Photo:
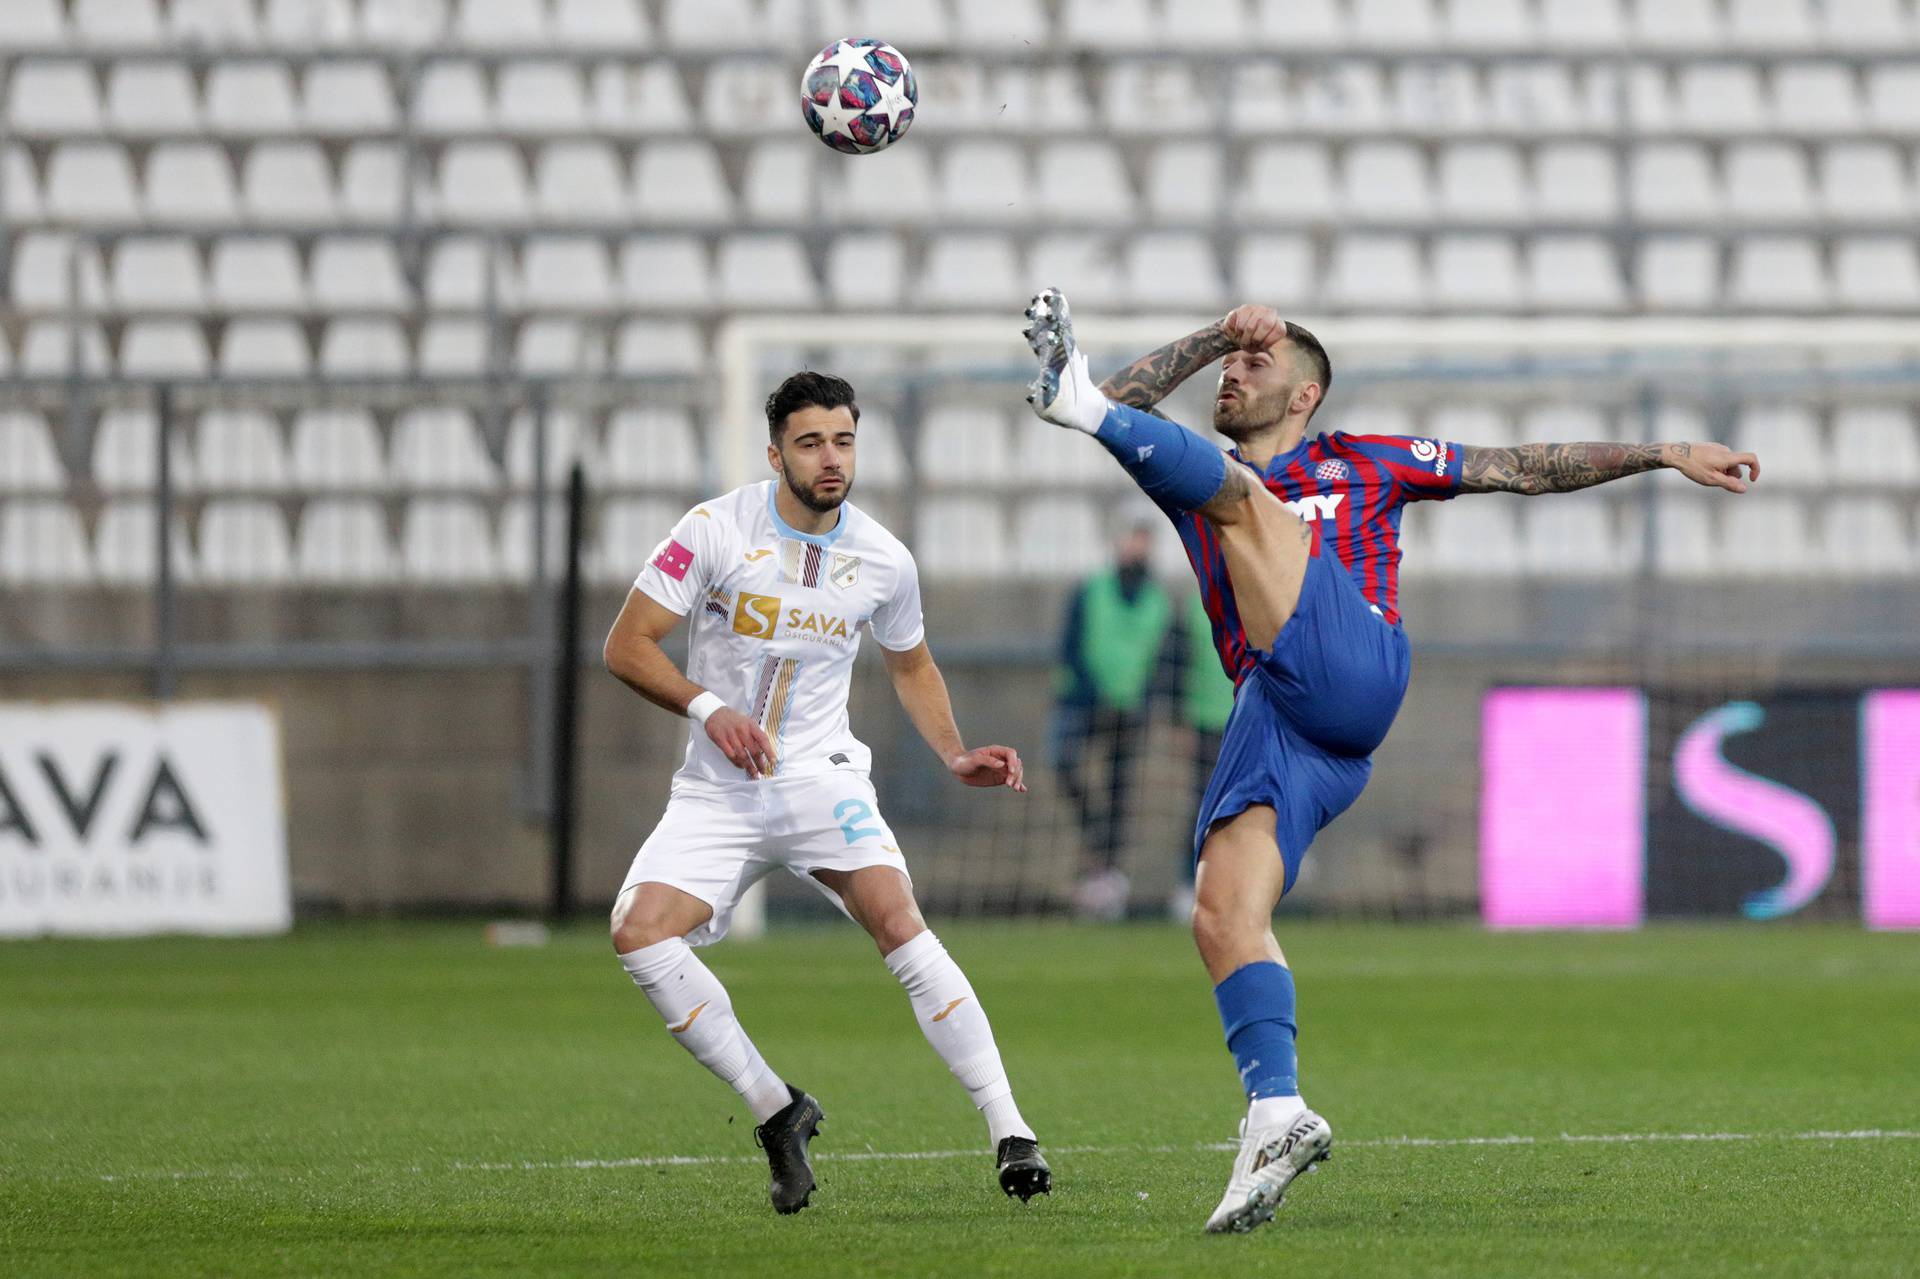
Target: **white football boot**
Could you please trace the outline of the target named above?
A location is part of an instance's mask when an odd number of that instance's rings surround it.
[[[1273,1219],[1291,1182],[1298,1176],[1331,1156],[1332,1127],[1317,1113],[1307,1109],[1285,1123],[1253,1129],[1243,1120],[1241,1128],[1241,1145],[1225,1195],[1205,1225],[1210,1233],[1243,1233]]]
[[[1111,405],[1090,376],[1085,356],[1076,346],[1067,299],[1057,288],[1047,288],[1035,296],[1025,314],[1030,324],[1022,332],[1043,367],[1028,389],[1027,401],[1046,422],[1096,434]]]

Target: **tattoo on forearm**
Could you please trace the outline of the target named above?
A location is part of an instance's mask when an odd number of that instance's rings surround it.
[[[1099,388],[1111,400],[1137,408],[1150,409],[1196,372],[1233,350],[1235,345],[1216,324],[1157,349],[1106,379]]]
[[[1506,492],[1529,495],[1572,491],[1661,467],[1663,446],[1659,444],[1582,443],[1527,444],[1512,448],[1464,447],[1461,492]],[[1673,446],[1683,454],[1689,451],[1687,444]]]

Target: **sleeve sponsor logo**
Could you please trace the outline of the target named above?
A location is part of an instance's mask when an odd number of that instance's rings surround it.
[[[1433,441],[1422,439],[1412,440],[1409,446],[1411,454],[1418,460],[1424,462],[1429,462],[1435,459],[1439,452],[1437,445]]]
[[[651,562],[650,566],[676,581],[683,581],[693,562],[694,556],[691,550],[671,537]]]

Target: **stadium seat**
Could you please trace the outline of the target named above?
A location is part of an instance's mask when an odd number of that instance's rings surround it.
[[[103,306],[107,297],[106,279],[98,249],[87,242],[62,233],[32,232],[22,234],[14,244],[10,267],[10,303],[24,310],[64,310],[75,303],[86,308]]]
[[[1483,500],[1452,503],[1432,519],[1423,562],[1437,575],[1480,578],[1518,575],[1524,568],[1517,522],[1519,502],[1497,495]]]
[[[1451,405],[1435,409],[1428,417],[1419,433],[1440,440],[1480,447],[1509,447],[1516,443],[1513,426],[1506,413],[1498,409],[1483,405]]]
[[[439,239],[430,250],[425,276],[425,291],[432,306],[443,309],[469,309],[491,305],[510,308],[518,305],[520,298],[520,280],[508,248],[476,237],[458,237]]]
[[[958,40],[963,46],[991,51],[1045,46],[1050,36],[1047,16],[1039,0],[970,0],[955,6]]]
[[[856,484],[869,492],[894,492],[905,484],[908,477],[908,469],[893,419],[883,410],[864,411],[858,427],[856,453],[857,461]]]
[[[1732,446],[1738,451],[1749,451],[1759,456],[1767,488],[1805,487],[1822,485],[1826,479],[1828,450],[1824,446],[1816,415],[1802,407],[1760,403],[1742,408]]]
[[[1520,134],[1545,133],[1562,130],[1617,128],[1613,99],[1600,77],[1589,77],[1577,91],[1570,65],[1547,61],[1492,66],[1487,72],[1486,127],[1492,130]]]
[[[940,209],[945,217],[954,221],[1012,223],[1022,220],[1032,200],[1032,177],[1022,150],[1008,142],[959,143],[947,150],[941,176]]]
[[[611,146],[596,142],[560,142],[541,149],[535,161],[534,194],[535,208],[540,218],[559,223],[624,223],[630,218],[621,166]]]
[[[1124,224],[1134,220],[1136,202],[1117,149],[1104,144],[1079,142],[1068,144],[1051,144],[1041,149],[1035,168],[1039,181],[1038,208],[1049,220],[1070,224]]]
[[[182,64],[159,62],[125,62],[112,65],[107,76],[106,118],[109,131],[124,135],[194,133],[202,129],[198,101],[188,69]]]
[[[1336,205],[1335,185],[1328,149],[1315,144],[1289,143],[1256,146],[1249,154],[1244,177],[1236,199],[1237,210],[1242,218],[1257,221],[1297,222],[1332,219]]]
[[[1441,5],[1444,30],[1444,42],[1456,48],[1470,51],[1531,49],[1540,42],[1534,14],[1525,0],[1452,0]]]
[[[1426,273],[1415,240],[1401,236],[1350,235],[1341,237],[1334,246],[1326,283],[1326,298],[1335,305],[1356,309],[1424,309],[1429,297]]]
[[[311,272],[311,297],[322,310],[352,310],[397,311],[410,305],[411,294],[404,280],[392,241],[384,237],[358,236],[333,236],[320,238],[313,249]]]
[[[1527,575],[1548,579],[1615,576],[1627,572],[1634,562],[1616,534],[1613,506],[1605,497],[1584,494],[1558,497],[1550,502],[1529,503],[1522,509],[1522,568]]]
[[[0,216],[16,222],[34,222],[44,215],[38,175],[26,149],[18,146],[0,146]]]
[[[685,489],[698,484],[702,474],[701,456],[690,415],[683,409],[662,406],[625,407],[616,411],[609,421],[598,480],[607,487],[617,489]],[[861,444],[864,448],[866,423],[863,415]]]
[[[613,306],[615,298],[610,262],[602,240],[585,237],[533,236],[524,244],[522,264],[523,292],[526,303],[536,308],[566,310],[598,310]]]
[[[207,122],[213,132],[249,135],[298,132],[301,124],[289,67],[281,64],[262,61],[216,62],[208,72],[204,93]]]
[[[859,170],[843,165],[830,165],[822,185],[822,218],[843,223],[918,225],[937,216],[940,207],[930,161],[925,148],[901,147],[860,158]],[[872,192],[885,191],[886,200],[874,200]],[[836,173],[842,175],[837,183],[831,177]]]
[[[1227,50],[1242,47],[1248,35],[1249,19],[1245,0],[1164,0],[1162,17],[1159,27],[1159,38],[1167,47],[1183,50]]]
[[[1712,223],[1722,217],[1722,202],[1706,150],[1696,144],[1652,144],[1635,148],[1629,161],[1629,186],[1632,209],[1640,217],[1656,221]]]
[[[561,46],[596,52],[612,50],[629,51],[644,47],[652,42],[643,8],[636,0],[555,0],[553,26],[555,42]]]
[[[1818,556],[1824,569],[1850,576],[1909,576],[1920,567],[1920,558],[1901,512],[1890,499],[1865,495],[1825,503],[1825,517],[1820,532]]]
[[[63,143],[54,148],[47,163],[45,189],[47,211],[56,219],[76,224],[129,223],[139,220],[140,215],[133,169],[127,152],[117,145],[101,143]]]
[[[1839,240],[1834,249],[1834,273],[1837,298],[1845,308],[1869,311],[1912,311],[1920,297],[1920,266],[1912,237],[1887,237]]]
[[[1063,288],[1076,305],[1095,310],[1120,305],[1127,296],[1117,246],[1112,239],[1080,232],[1065,232],[1042,237],[1034,243],[1029,255],[1026,279],[1034,289],[1050,286]]]
[[[1155,16],[1147,0],[1062,0],[1061,37],[1072,46],[1095,51],[1142,49],[1152,47],[1159,38]]]
[[[1799,147],[1781,143],[1747,143],[1728,148],[1724,162],[1728,212],[1736,219],[1763,222],[1799,221],[1812,217],[1813,197],[1805,154]]]
[[[470,585],[498,581],[501,572],[494,540],[484,511],[478,503],[461,499],[421,498],[407,504],[401,534],[401,556],[405,578],[412,582],[427,585]]]
[[[341,167],[340,198],[341,212],[347,220],[383,224],[398,221],[403,210],[405,177],[402,152],[394,144],[361,142],[350,145],[345,152]],[[417,202],[416,213],[424,213],[426,202],[424,197]]]
[[[1852,70],[1840,63],[1791,63],[1778,66],[1772,78],[1774,117],[1797,132],[1852,133],[1860,128],[1860,107],[1855,79]]]
[[[1518,308],[1522,293],[1519,263],[1513,240],[1504,234],[1438,236],[1432,247],[1433,294],[1443,308],[1473,311],[1500,311]]]
[[[1392,125],[1418,133],[1476,134],[1486,130],[1490,108],[1481,88],[1481,80],[1472,66],[1458,62],[1440,63],[1409,63],[1397,67],[1392,77],[1390,112]]]
[[[1889,63],[1868,68],[1866,74],[1867,117],[1874,127],[1890,133],[1910,135],[1920,129],[1920,63]]]
[[[817,304],[820,294],[799,238],[782,234],[750,234],[730,236],[720,245],[716,272],[720,300],[732,306],[771,308],[806,308]]]
[[[104,118],[99,99],[98,87],[89,67],[81,62],[24,60],[15,66],[9,78],[6,116],[12,133],[34,137],[94,133],[102,129]]]
[[[481,66],[473,62],[433,61],[423,68],[413,96],[412,119],[421,131],[432,134],[468,135],[484,132],[492,127],[492,105]]]
[[[1715,0],[1638,0],[1632,6],[1631,37],[1641,47],[1664,51],[1702,51],[1715,49],[1724,43],[1725,33]],[[1617,0],[1603,0],[1611,4]]]
[[[546,7],[542,0],[460,0],[453,27],[454,38],[458,43],[470,46],[520,52],[548,43],[551,37]]]
[[[1080,489],[1095,488],[1119,488],[1126,480],[1126,473],[1113,463],[1104,450],[1072,431],[1032,429],[1024,422],[1017,422],[1013,437],[1013,472],[1022,482]]]
[[[1602,410],[1587,406],[1563,404],[1545,404],[1528,409],[1522,416],[1517,429],[1517,443],[1536,443],[1602,442],[1634,437],[1638,432],[1624,431]]]
[[[215,308],[232,311],[299,310],[307,304],[302,271],[291,239],[249,236],[220,239],[212,247],[210,263],[211,297]]]
[[[1804,576],[1822,568],[1813,540],[1806,504],[1798,500],[1751,493],[1736,502],[1727,503],[1721,517],[1717,567],[1721,572],[1747,577]]]
[[[586,464],[590,475],[601,474],[602,464],[590,428],[576,411],[552,407],[546,414],[546,485],[556,489],[565,487],[567,471],[576,460]],[[532,410],[523,408],[515,412],[509,424],[506,442],[506,472],[509,483],[518,488],[531,488],[535,483],[536,439],[537,419]]]
[[[532,207],[525,174],[517,149],[504,141],[450,143],[441,160],[437,198],[441,215],[452,222],[492,225],[526,222]]]
[[[408,489],[495,488],[499,478],[493,462],[488,457],[474,422],[466,410],[450,406],[420,406],[404,411],[395,427],[391,466],[394,479]]]
[[[211,372],[211,360],[205,336],[197,324],[187,319],[154,318],[134,320],[128,323],[121,337],[119,367],[122,374],[131,377],[205,377]]]
[[[151,217],[158,222],[213,226],[232,224],[239,216],[232,168],[221,148],[207,143],[157,144],[149,155],[146,171],[146,206]]]
[[[687,509],[684,503],[674,500],[648,499],[623,499],[606,501],[598,511],[597,533],[586,569],[593,580],[600,583],[629,584],[633,582],[655,548],[660,545]]]
[[[1920,439],[1916,438],[1913,413],[1905,404],[1842,404],[1834,411],[1831,474],[1834,481],[1867,484],[1888,484],[1903,487],[1920,487]]]
[[[93,571],[101,582],[109,585],[150,587],[157,574],[158,515],[154,503],[146,499],[113,500],[104,503],[96,523],[93,550]],[[197,574],[183,511],[174,510],[170,530],[170,568],[176,582],[192,583]]]
[[[652,236],[631,238],[622,245],[619,264],[623,296],[642,309],[652,311],[693,311],[710,309],[715,305],[707,250],[703,242],[690,236]]]
[[[319,132],[347,136],[363,133],[388,131],[398,127],[399,117],[388,69],[373,61],[318,61],[308,66],[304,80],[301,111],[308,128]]]
[[[163,35],[158,0],[72,0],[71,19],[75,35],[80,43],[115,48],[150,46],[162,43]]]
[[[0,411],[0,493],[13,494],[62,491],[66,486],[66,477],[46,422],[38,413],[9,409]]]
[[[1831,47],[1852,50],[1878,50],[1910,48],[1914,40],[1914,31],[1902,0],[1826,0],[1819,8],[1822,40]]]
[[[1650,236],[1638,248],[1636,276],[1640,304],[1648,310],[1706,311],[1717,306],[1720,292],[1720,249],[1712,239],[1695,236]]]
[[[1823,309],[1831,305],[1831,294],[1817,243],[1809,239],[1783,236],[1759,236],[1739,241],[1733,248],[1728,297],[1734,305],[1757,309],[1781,308],[1799,310]]]
[[[61,0],[10,0],[7,23],[0,25],[0,49],[51,49],[62,45],[68,40],[68,30]]]
[[[587,127],[588,110],[584,84],[579,70],[569,62],[515,61],[504,64],[498,72],[498,127],[511,134],[529,134],[577,131]]]
[[[271,45],[295,49],[338,47],[359,43],[361,34],[357,7],[352,0],[264,0],[261,27],[264,41]]]
[[[28,375],[69,375],[76,372],[100,376],[110,371],[111,362],[104,334],[98,324],[49,320],[29,323],[21,344],[19,364],[21,373]]]
[[[400,324],[395,320],[363,318],[332,319],[325,327],[319,343],[318,370],[324,376],[365,377],[397,377],[410,373],[412,361]]]
[[[1365,46],[1390,49],[1409,48],[1431,49],[1441,42],[1432,0],[1350,0],[1352,39]]]
[[[1623,15],[1625,4],[1620,0],[1597,3],[1592,0],[1541,0],[1540,15],[1542,40],[1547,47],[1579,50],[1610,49],[1618,46],[1626,37]]]
[[[547,376],[604,372],[607,363],[604,331],[571,318],[555,316],[534,316],[522,326],[514,350],[514,365],[525,376]]]
[[[687,322],[668,322],[636,319],[624,321],[617,332],[614,347],[614,370],[624,375],[692,376],[701,372],[706,360],[706,346],[697,327]]]
[[[514,497],[505,504],[500,521],[498,562],[503,576],[512,582],[529,582],[535,579],[535,504],[530,497]],[[545,504],[544,555],[545,575],[548,581],[556,580],[565,572],[567,512],[564,497],[555,493]],[[589,548],[583,548],[583,556]]]
[[[1546,235],[1535,238],[1527,254],[1527,295],[1533,306],[1546,310],[1605,312],[1621,310],[1626,304],[1626,291],[1613,248],[1605,239],[1595,235]]]
[[[1733,48],[1772,51],[1805,49],[1815,44],[1815,28],[1806,0],[1728,0],[1728,38]]]
[[[773,135],[792,127],[799,108],[794,96],[795,88],[790,70],[780,63],[764,61],[722,60],[706,76],[699,114],[704,131],[719,137]]]
[[[262,223],[296,225],[326,225],[338,219],[330,176],[320,147],[306,142],[283,143],[264,143],[254,147],[243,162],[241,187],[242,203],[249,220]]]
[[[1871,142],[1834,143],[1820,149],[1818,191],[1822,217],[1844,222],[1892,222],[1913,217],[1916,203],[1900,154],[1889,144]]]
[[[389,534],[384,510],[379,502],[362,499],[318,499],[307,502],[300,513],[295,542],[295,572],[301,582],[318,585],[369,585],[390,582],[397,574],[397,561]]]
[[[333,490],[383,490],[391,485],[375,425],[365,409],[302,409],[295,418],[292,431],[291,470],[295,484],[304,489]]]
[[[258,43],[260,33],[252,0],[171,0],[167,17],[170,35],[175,43],[191,48],[230,49],[250,47]]]
[[[1169,134],[1188,135],[1217,127],[1215,95],[1209,93],[1198,68],[1183,61],[1151,60],[1121,60],[1108,65],[1102,109],[1108,128],[1118,134]]]
[[[1545,144],[1536,153],[1532,198],[1535,215],[1548,222],[1608,223],[1619,217],[1620,201],[1615,161],[1608,148],[1595,143]]]
[[[0,580],[12,584],[44,584],[85,582],[93,576],[86,538],[76,508],[58,499],[17,499],[0,504]]]
[[[1020,296],[1022,286],[1011,245],[999,236],[943,235],[931,238],[917,295],[920,302],[936,307],[995,307]]]
[[[905,251],[898,238],[891,233],[869,231],[837,238],[828,251],[826,270],[827,291],[834,304],[845,309],[893,308],[903,301],[906,285]]]
[[[1109,556],[1109,540],[1103,533],[1099,513],[1092,500],[1050,496],[1047,500],[1021,504],[1016,516],[1013,537],[1013,572],[1024,578],[1057,581],[1078,580],[1102,567]]]
[[[1148,213],[1157,222],[1199,222],[1212,220],[1221,209],[1223,197],[1223,158],[1221,148],[1195,147],[1187,143],[1165,143],[1155,147],[1150,160],[1146,184]]]
[[[619,75],[596,77],[596,108],[604,124],[645,134],[681,136],[694,127],[694,115],[689,96],[678,69],[670,60],[656,60],[632,70],[618,68]]]
[[[1002,483],[1014,477],[1007,418],[996,409],[968,403],[937,405],[928,410],[919,428],[917,474],[923,486],[945,488]]]
[[[421,327],[418,342],[417,369],[423,376],[472,376],[485,372],[489,366],[488,324],[478,318],[429,318]]]
[[[250,409],[209,409],[201,415],[196,432],[197,479],[199,487],[209,491],[244,490],[280,491],[289,488],[292,479],[289,458],[277,423],[268,412]]]
[[[368,3],[362,9],[362,30],[368,43],[375,46],[390,44],[405,47],[425,46],[441,42],[448,36],[449,17],[447,0],[405,0],[405,3]]]
[[[651,143],[641,150],[634,171],[635,196],[634,207],[641,221],[667,225],[715,226],[732,223],[732,200],[715,153],[705,142],[675,142]]]
[[[1450,145],[1441,152],[1439,166],[1439,207],[1444,218],[1468,222],[1519,223],[1531,217],[1531,201],[1518,150],[1502,144],[1475,144]]]
[[[913,550],[923,577],[933,580],[972,580],[1004,576],[1011,566],[1006,540],[1006,519],[1001,504],[986,499],[963,497],[927,499],[919,504]]]
[[[244,499],[209,501],[199,520],[199,581],[210,584],[261,585],[285,583],[293,577],[293,556],[286,520],[280,508],[272,502]]]
[[[295,321],[280,319],[239,319],[227,324],[219,343],[217,368],[220,375],[236,377],[306,377],[312,373],[312,362],[306,339]]]
[[[1347,152],[1341,205],[1348,217],[1372,220],[1423,222],[1432,218],[1433,208],[1425,157],[1418,147],[1400,142],[1370,142],[1356,144]]]
[[[1125,258],[1127,294],[1135,305],[1145,308],[1215,307],[1224,303],[1225,285],[1215,249],[1206,236],[1175,232],[1154,232],[1136,236],[1128,242]]]

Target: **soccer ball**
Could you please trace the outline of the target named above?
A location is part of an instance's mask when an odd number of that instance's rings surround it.
[[[837,40],[821,51],[807,67],[801,86],[802,112],[810,128],[827,145],[846,154],[865,154],[882,150],[899,140],[911,125],[917,104],[917,82],[907,59],[894,47],[873,38]]]

